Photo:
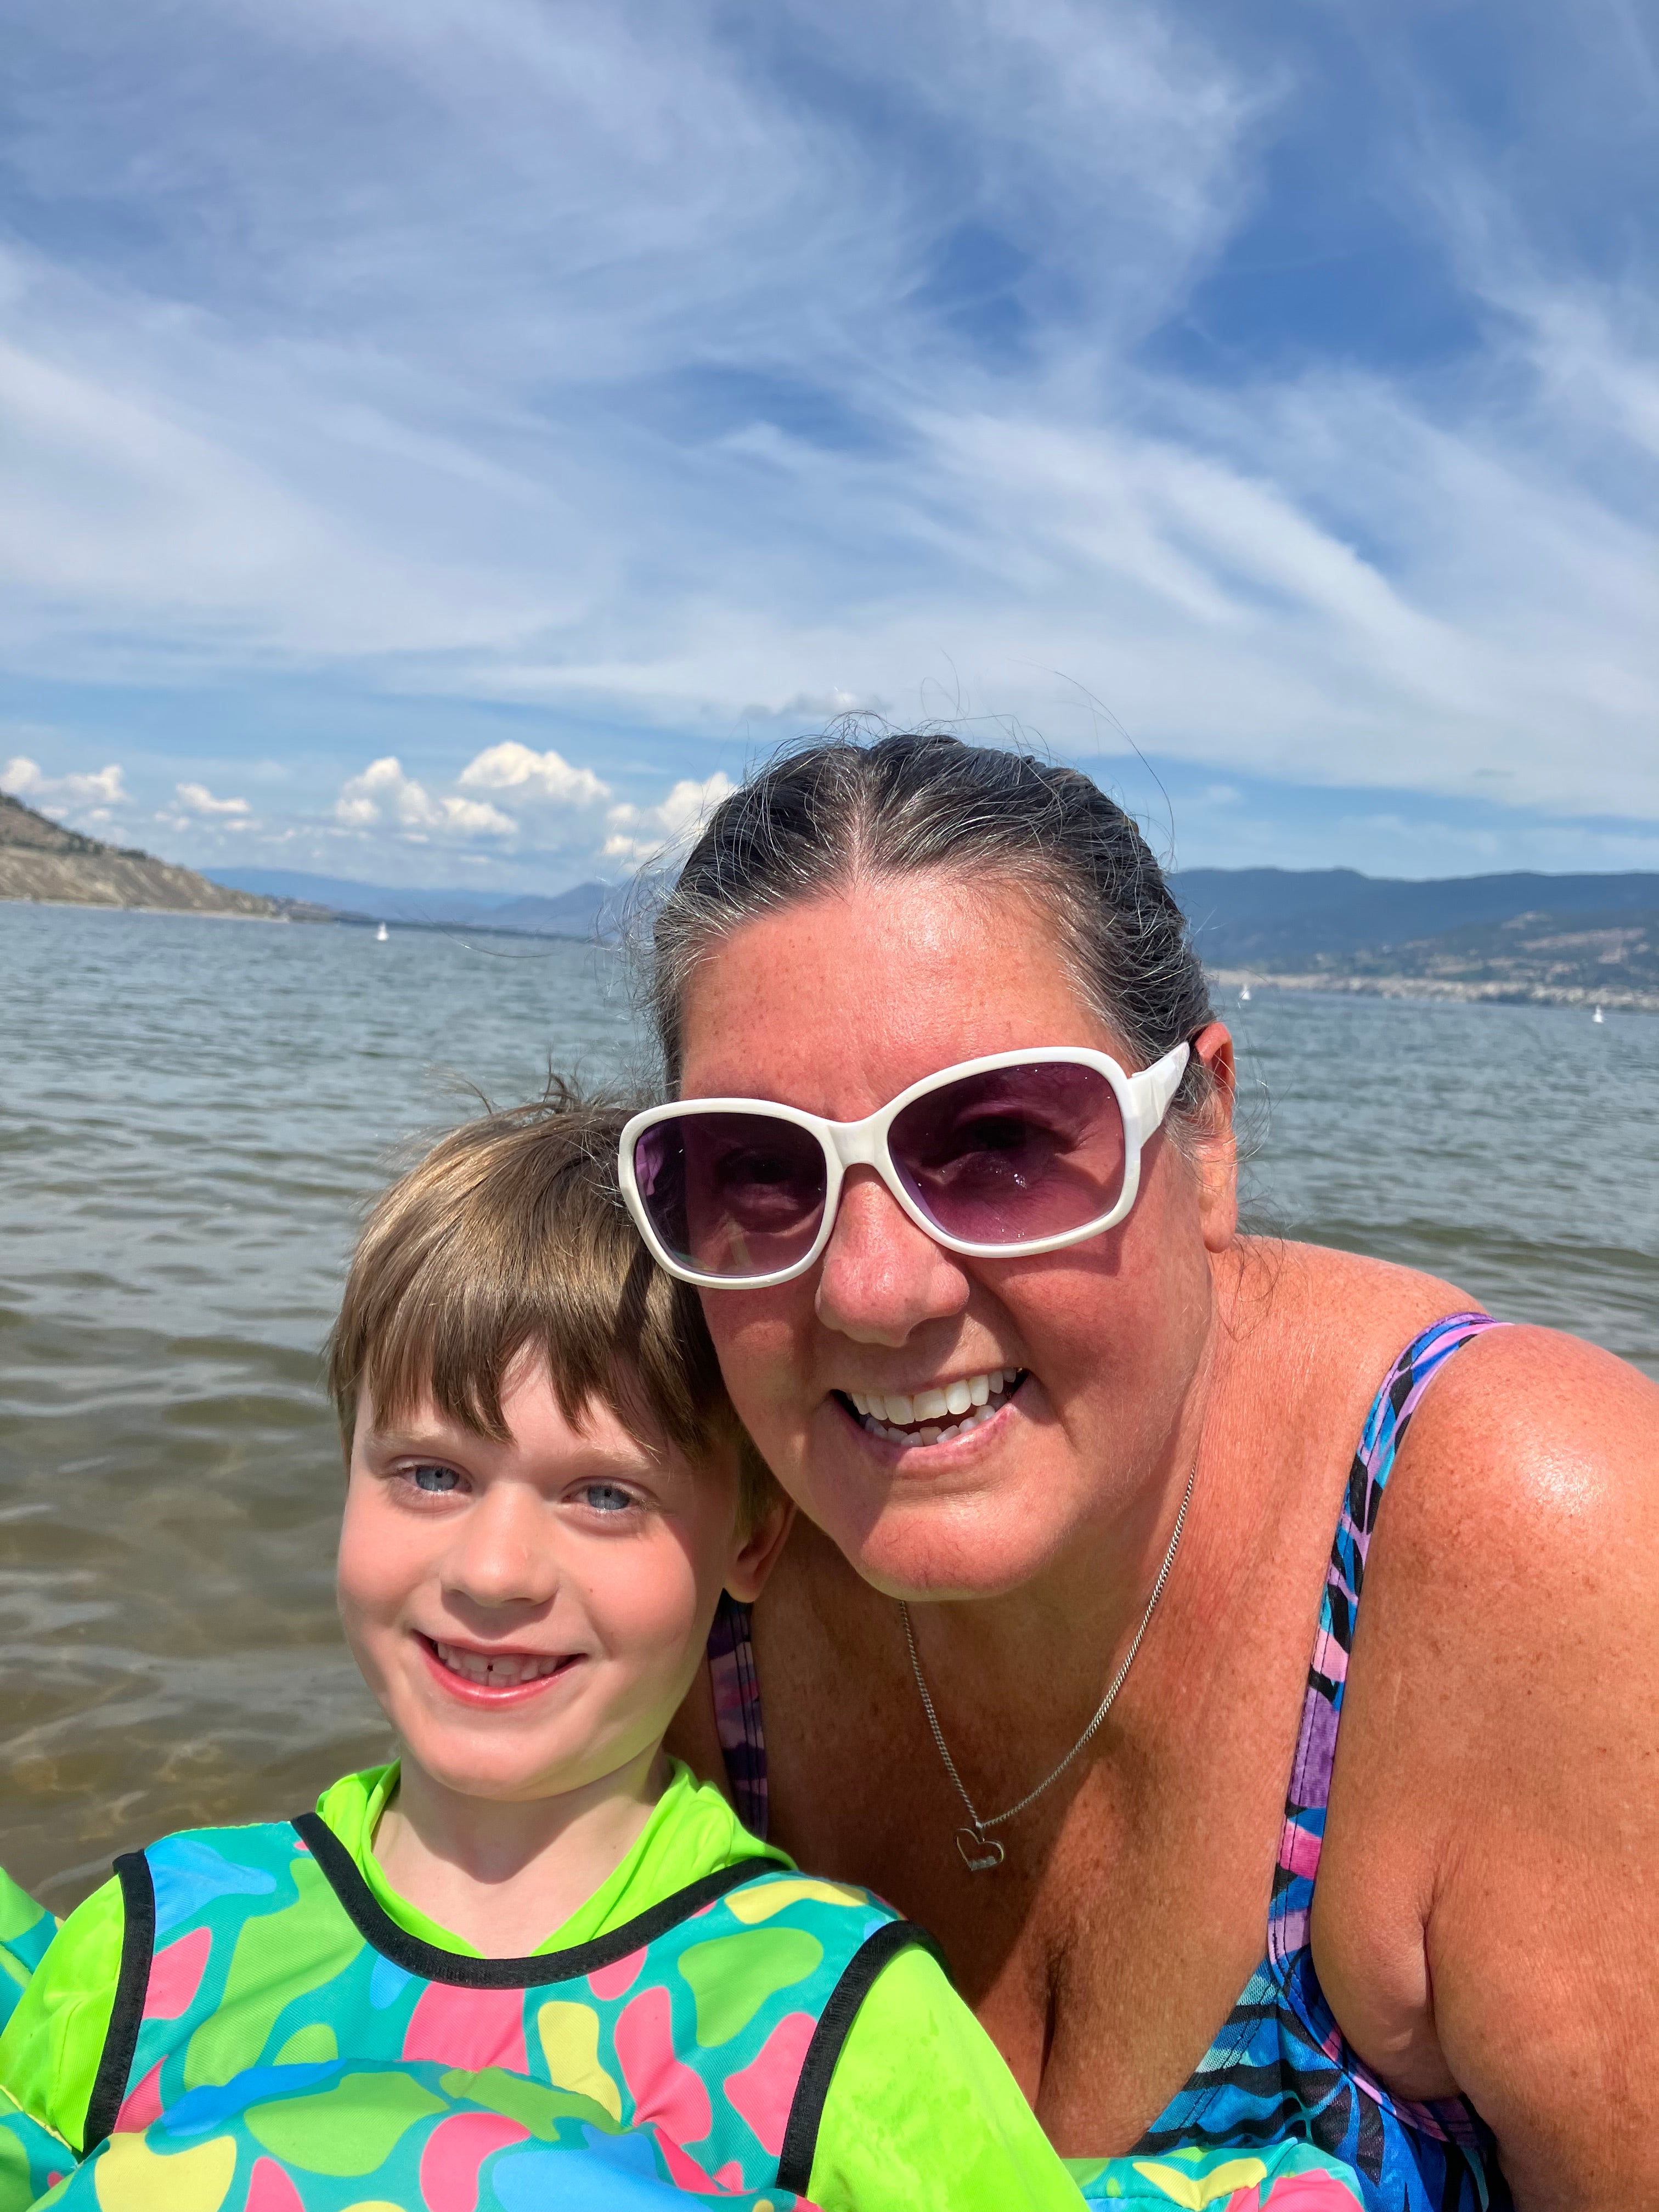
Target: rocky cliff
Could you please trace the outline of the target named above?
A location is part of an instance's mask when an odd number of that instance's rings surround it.
[[[191,870],[160,861],[137,849],[115,848],[64,827],[8,795],[0,793],[0,898],[71,904],[150,908],[275,919],[280,908],[269,898],[214,884]]]

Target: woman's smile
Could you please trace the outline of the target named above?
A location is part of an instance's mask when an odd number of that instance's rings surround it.
[[[832,1394],[868,1438],[896,1447],[908,1455],[918,1449],[935,1450],[955,1441],[978,1436],[997,1424],[1030,1370],[1014,1367],[995,1367],[939,1385],[928,1385],[915,1392],[837,1390]]]

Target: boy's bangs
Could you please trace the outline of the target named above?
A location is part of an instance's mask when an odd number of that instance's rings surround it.
[[[491,1116],[455,1133],[382,1197],[364,1227],[329,1351],[329,1381],[349,1452],[361,1395],[367,1389],[379,1425],[404,1419],[428,1397],[444,1415],[487,1438],[506,1439],[501,1395],[520,1358],[544,1359],[562,1413],[576,1425],[596,1400],[610,1408],[648,1449],[665,1441],[694,1455],[737,1431],[696,1300],[653,1266],[624,1211],[615,1183],[615,1146],[626,1115],[619,1109],[574,1107],[563,1091],[550,1104]]]
[[[509,1436],[501,1401],[517,1370],[527,1363],[544,1366],[562,1415],[579,1428],[595,1401],[607,1407],[647,1449],[665,1440],[690,1453],[711,1442],[711,1416],[721,1395],[717,1374],[711,1390],[684,1370],[672,1316],[653,1311],[654,1283],[665,1280],[642,1252],[628,1255],[628,1275],[613,1289],[600,1254],[587,1255],[587,1265],[528,1268],[529,1253],[503,1253],[503,1267],[477,1268],[476,1251],[430,1253],[368,1353],[361,1377],[380,1425],[402,1421],[428,1400],[443,1416],[495,1443]]]

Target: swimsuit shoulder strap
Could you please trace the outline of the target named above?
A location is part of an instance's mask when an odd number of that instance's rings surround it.
[[[751,1609],[722,1592],[707,1649],[717,1730],[734,1808],[744,1828],[763,1841],[768,1837],[769,1808],[767,1763],[760,1692],[751,1636]]]
[[[1287,1799],[1269,1917],[1269,1954],[1279,1963],[1304,1945],[1321,1852],[1345,1687],[1370,1543],[1387,1483],[1412,1418],[1429,1383],[1445,1361],[1466,1344],[1500,1323],[1484,1313],[1472,1310],[1447,1316],[1425,1329],[1402,1351],[1389,1371],[1369,1411],[1346,1488],[1328,1564]]]

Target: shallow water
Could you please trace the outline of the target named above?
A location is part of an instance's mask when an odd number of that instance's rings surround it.
[[[384,1752],[386,1735],[338,1642],[330,1578],[340,1480],[337,1440],[319,1388],[319,1357],[358,1209],[408,1143],[475,1110],[459,1078],[503,1103],[536,1094],[549,1060],[605,1079],[635,1058],[625,979],[614,956],[575,945],[515,946],[396,930],[384,945],[362,931],[0,904],[0,1862],[61,1911],[104,1875],[112,1853],[185,1822],[289,1814],[336,1774]],[[1257,994],[1249,1008],[1230,1007],[1261,1143],[1251,1174],[1254,1211],[1279,1229],[1432,1268],[1502,1313],[1577,1329],[1659,1375],[1659,1019],[1493,1006],[1461,1007]]]

